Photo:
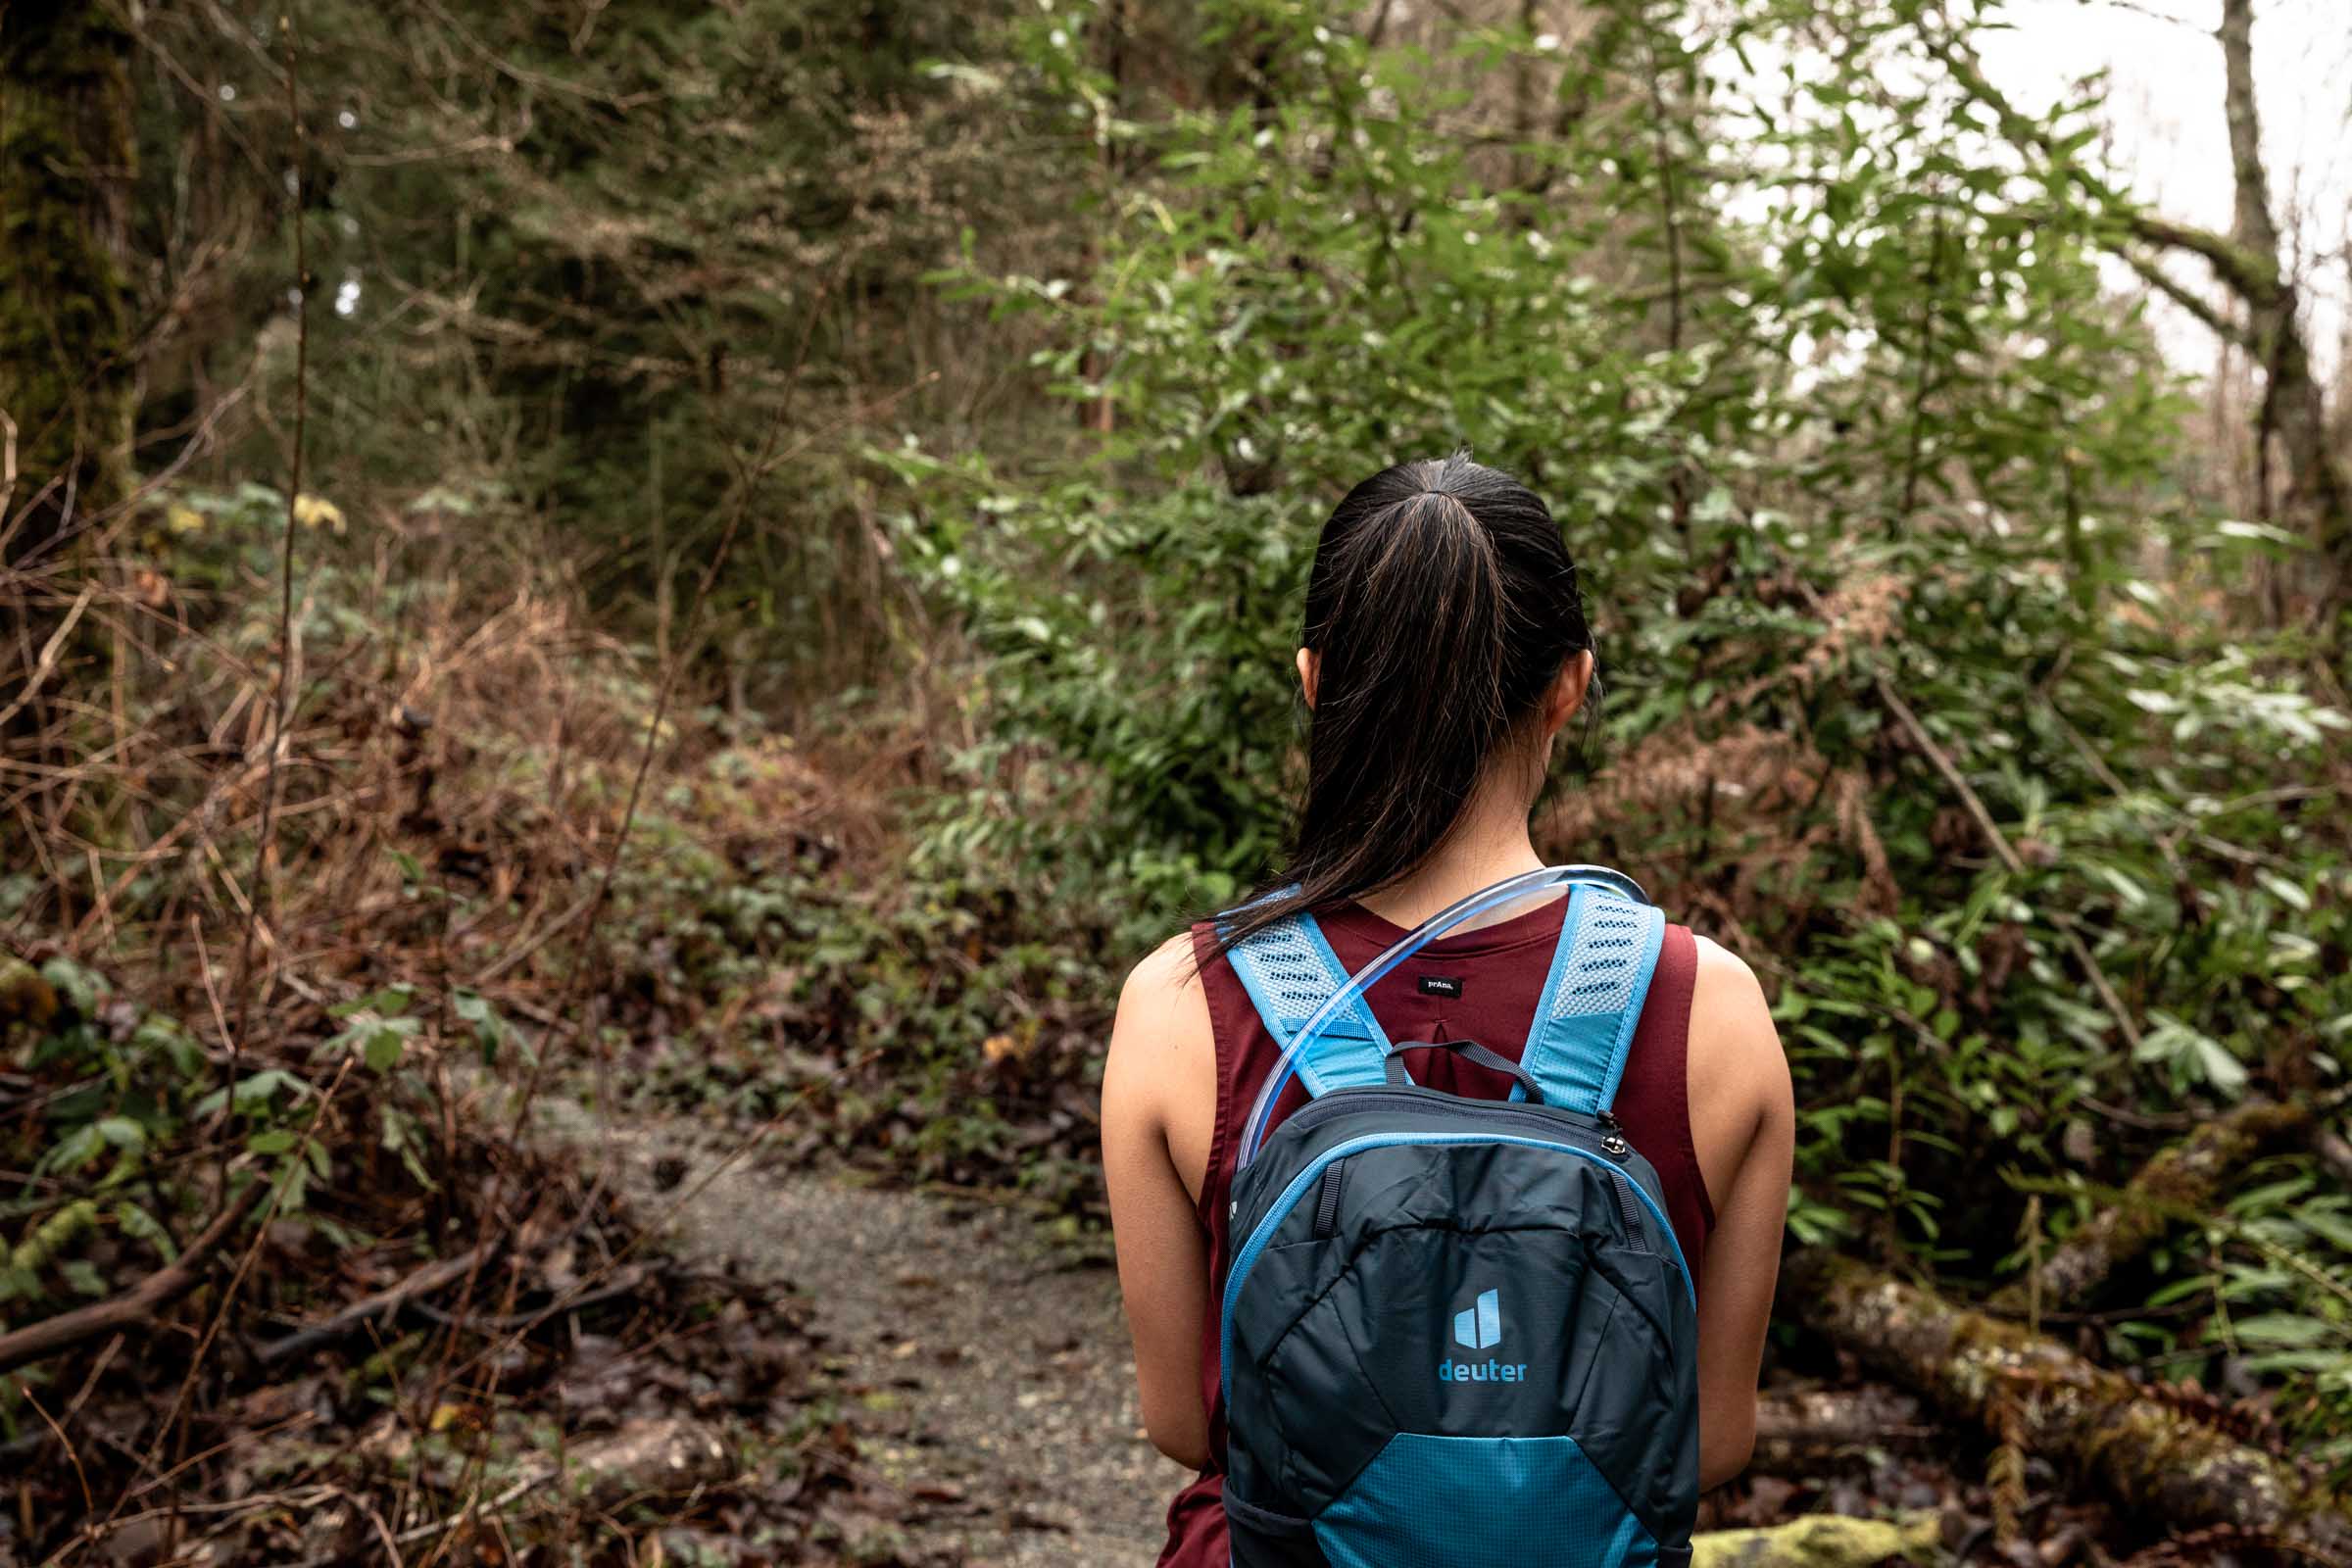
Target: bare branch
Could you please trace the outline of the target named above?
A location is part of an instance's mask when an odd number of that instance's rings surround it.
[[[270,1182],[257,1178],[244,1189],[171,1264],[121,1295],[41,1320],[0,1336],[0,1374],[35,1362],[93,1339],[145,1326],[163,1309],[193,1290],[204,1276],[206,1262],[270,1189]]]
[[[324,1321],[296,1331],[262,1348],[257,1357],[264,1366],[272,1365],[338,1342],[362,1327],[462,1278],[491,1258],[504,1246],[504,1238],[494,1238],[465,1252],[424,1266],[385,1290],[352,1304]]]

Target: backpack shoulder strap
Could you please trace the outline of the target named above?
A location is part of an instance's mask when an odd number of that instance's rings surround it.
[[[1611,1109],[1662,944],[1664,914],[1640,896],[1637,886],[1620,877],[1623,888],[1597,881],[1579,882],[1573,890],[1551,965],[1521,1062],[1542,1088],[1546,1102],[1599,1115]]]
[[[1311,913],[1302,911],[1261,929],[1228,951],[1228,959],[1276,1045],[1287,1054],[1303,1025],[1350,980]],[[1390,1043],[1359,993],[1297,1055],[1294,1068],[1313,1098],[1334,1089],[1385,1083]]]

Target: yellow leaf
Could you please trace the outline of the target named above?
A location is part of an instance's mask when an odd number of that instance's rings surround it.
[[[202,514],[183,504],[172,506],[167,512],[166,520],[170,532],[176,535],[185,535],[202,531],[207,523]]]
[[[317,495],[305,493],[297,497],[293,508],[295,520],[303,526],[313,528],[325,525],[334,533],[340,534],[345,531],[346,523],[344,515],[338,507],[330,501]]]

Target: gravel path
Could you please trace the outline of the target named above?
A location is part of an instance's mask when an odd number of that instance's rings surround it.
[[[920,1502],[905,1533],[916,1545],[960,1547],[974,1568],[1146,1568],[1155,1560],[1167,1499],[1189,1477],[1142,1437],[1132,1363],[1111,1269],[1055,1252],[1018,1210],[855,1186],[828,1176],[763,1171],[748,1161],[731,1166],[687,1201],[668,1227],[673,1248],[689,1259],[735,1262],[759,1278],[787,1283],[811,1302],[843,1411],[859,1433],[865,1460]],[[606,1122],[561,1103],[548,1112],[549,1131],[614,1164],[612,1179],[650,1217],[666,1213],[721,1160],[726,1148],[687,1121]]]

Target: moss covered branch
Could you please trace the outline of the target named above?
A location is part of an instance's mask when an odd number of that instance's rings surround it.
[[[2020,1325],[1953,1305],[1935,1294],[1849,1259],[1805,1253],[1784,1274],[1783,1306],[1804,1323],[1946,1410],[2099,1483],[2127,1504],[2180,1528],[2228,1525],[2267,1537],[2288,1549],[2328,1560],[2352,1560],[2352,1517],[2345,1500],[2301,1467],[2237,1440],[2147,1394],[2119,1373],[2105,1369]]]
[[[1889,1520],[1872,1520],[1834,1515],[1809,1515],[1776,1527],[1704,1533],[1693,1538],[1691,1568],[1863,1568],[1891,1559],[1922,1559],[1937,1546],[1940,1534],[1939,1516],[1932,1512],[1914,1512]]]

